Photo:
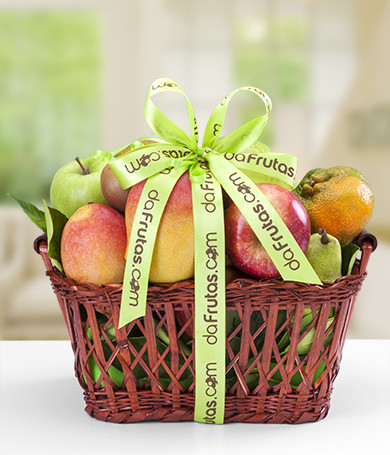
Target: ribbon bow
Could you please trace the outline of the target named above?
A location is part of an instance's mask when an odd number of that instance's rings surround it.
[[[259,137],[267,121],[272,108],[271,99],[262,91],[253,87],[242,87],[231,92],[216,106],[208,121],[204,135],[202,146],[198,147],[198,131],[196,119],[190,102],[178,84],[167,78],[161,78],[152,83],[148,91],[145,104],[145,117],[148,124],[158,137],[155,143],[140,147],[112,161],[109,165],[124,189],[147,179],[138,204],[128,245],[128,254],[123,285],[119,327],[145,315],[149,273],[159,222],[170,194],[179,178],[188,170],[191,179],[195,246],[195,392],[195,413],[194,420],[209,423],[223,423],[225,394],[225,263],[224,218],[221,185],[244,216],[271,258],[284,280],[321,284],[318,277],[283,221],[255,183],[270,182],[292,189],[298,159],[288,154],[272,153],[265,145],[262,152],[247,150]],[[226,136],[220,138],[229,102],[236,93],[243,90],[252,92],[264,102],[266,109],[265,114],[246,123]],[[187,135],[183,130],[161,112],[151,100],[152,96],[163,92],[173,92],[184,96],[187,104],[191,135]],[[139,232],[144,233],[141,240]]]

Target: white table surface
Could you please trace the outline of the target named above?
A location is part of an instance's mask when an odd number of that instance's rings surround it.
[[[0,341],[0,453],[4,455],[17,454],[83,455],[150,454],[161,455],[170,454],[231,454],[244,455],[244,451],[248,454],[286,455],[303,454],[390,454],[390,340],[346,340],[340,372],[335,382],[329,415],[320,422],[297,425],[251,424],[236,423],[217,426],[191,422],[173,423],[149,422],[123,425],[101,422],[91,418],[84,412],[83,394],[73,373],[73,355],[69,341]]]

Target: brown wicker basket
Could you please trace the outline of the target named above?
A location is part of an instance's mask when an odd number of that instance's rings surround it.
[[[355,300],[366,274],[366,267],[371,253],[376,247],[375,237],[362,234],[357,240],[362,250],[361,260],[356,261],[352,275],[342,277],[333,284],[313,285],[269,279],[265,280],[237,279],[226,286],[227,319],[229,323],[226,339],[226,381],[225,422],[299,423],[318,421],[328,414],[333,383],[338,372],[345,338]],[[75,374],[84,392],[87,413],[96,419],[120,423],[154,420],[161,421],[177,421],[192,420],[194,413],[194,360],[192,337],[194,294],[194,281],[149,286],[146,316],[118,330],[118,323],[121,295],[121,285],[108,285],[100,288],[87,284],[75,283],[53,267],[47,255],[47,239],[43,235],[35,241],[34,248],[42,257],[65,319],[75,357]]]

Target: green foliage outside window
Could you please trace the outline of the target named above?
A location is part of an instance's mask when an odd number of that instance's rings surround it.
[[[252,85],[262,89],[268,94],[274,102],[299,102],[304,101],[308,98],[309,78],[309,54],[308,49],[309,41],[308,24],[307,19],[290,16],[270,17],[250,15],[236,19],[235,34],[234,73],[237,85]],[[256,100],[250,101],[241,104],[241,118],[247,120],[258,114]],[[262,141],[272,146],[272,114],[269,124],[261,136]]]
[[[87,12],[19,12],[1,11],[0,17],[0,201],[6,202],[5,192],[11,192],[22,199],[39,200],[44,196],[47,200],[51,179],[58,168],[78,155],[87,157],[101,143],[101,27],[99,15]]]

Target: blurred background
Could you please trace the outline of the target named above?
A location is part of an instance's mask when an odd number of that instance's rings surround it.
[[[67,333],[41,259],[33,252],[32,244],[39,231],[7,196],[7,192],[41,206],[43,198],[49,200],[50,183],[57,169],[77,156],[88,157],[95,149],[114,150],[150,132],[142,113],[148,85],[157,77],[170,77],[180,84],[192,102],[202,132],[213,108],[232,89],[245,85],[253,85],[267,91],[275,107],[261,139],[275,151],[295,154],[299,159],[299,179],[311,168],[345,165],[359,169],[370,180],[375,196],[375,209],[367,229],[378,237],[379,245],[369,264],[369,273],[356,304],[348,336],[352,338],[390,338],[390,301],[386,286],[390,241],[390,215],[387,184],[390,163],[390,62],[388,57],[390,37],[390,2],[383,0],[327,0],[198,0],[194,2],[175,0],[152,0],[141,2],[118,0],[0,0],[0,337],[4,339],[67,339]],[[259,115],[259,100],[251,94],[241,94],[232,101],[224,133]],[[185,104],[173,96],[164,105],[165,112],[185,129]]]

